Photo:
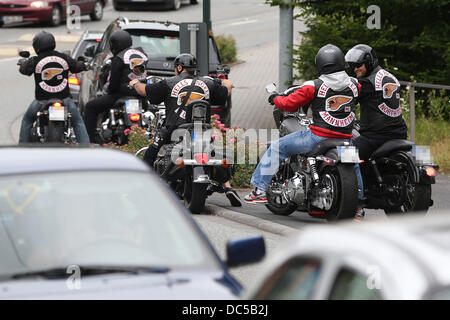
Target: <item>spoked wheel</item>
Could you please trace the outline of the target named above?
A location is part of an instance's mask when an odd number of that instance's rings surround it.
[[[386,214],[405,214],[412,211],[416,205],[416,199],[415,197],[416,193],[414,184],[412,183],[408,174],[401,174],[384,177],[384,181],[388,186],[390,192],[386,197],[386,202],[389,207],[384,209]]]
[[[354,168],[353,164],[338,164],[337,166],[329,167],[325,167],[321,175],[319,186],[320,189],[319,194],[324,205],[324,213],[327,220],[332,221],[336,220],[349,219],[353,218],[357,210],[358,202],[358,187],[355,168]]]
[[[185,206],[194,214],[197,214],[202,212],[204,208],[207,195],[207,184],[199,183],[194,183],[190,177],[186,177],[184,181],[184,187],[183,198]]]
[[[267,193],[267,202],[266,206],[270,211],[276,215],[288,216],[294,212],[297,208],[297,204],[288,201],[283,193],[282,185],[284,184],[286,180],[292,177],[294,173],[289,166],[289,162],[282,164],[273,178],[271,184]]]

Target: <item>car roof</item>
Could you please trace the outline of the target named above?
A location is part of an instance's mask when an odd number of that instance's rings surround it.
[[[89,30],[85,31],[80,39],[81,40],[93,40],[100,39],[103,37],[103,33],[102,31],[98,31]]]
[[[131,20],[122,17],[117,20],[121,29],[125,30],[128,29],[142,29],[157,30],[174,31],[179,32],[179,24],[177,23],[167,21],[163,22],[163,21],[148,20],[136,19]]]
[[[125,152],[109,148],[95,147],[49,147],[45,146],[33,147],[16,147],[6,146],[0,148],[0,175],[23,174],[29,174],[45,172],[80,171],[126,171],[151,172],[146,163],[130,154]]]

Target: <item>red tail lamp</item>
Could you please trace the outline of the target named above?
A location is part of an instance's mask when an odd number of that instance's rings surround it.
[[[136,122],[140,120],[141,115],[139,114],[131,114],[130,113],[129,118],[132,122]]]
[[[203,154],[203,153],[201,154],[195,154],[195,156],[194,156],[197,163],[202,164],[206,164],[209,160],[209,158],[207,154]]]
[[[425,170],[425,172],[427,175],[427,176],[431,177],[435,177],[436,175],[436,171],[435,169],[431,167],[427,167]]]

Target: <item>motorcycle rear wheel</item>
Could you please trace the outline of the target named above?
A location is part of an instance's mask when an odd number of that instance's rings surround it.
[[[184,187],[183,198],[185,206],[194,214],[198,214],[202,212],[204,208],[206,200],[207,194],[207,184],[199,183],[194,183],[191,179],[187,178],[184,182]]]
[[[416,184],[415,187],[415,206],[413,210],[416,213],[420,213],[425,214],[427,213],[429,208],[432,204],[431,195],[431,185],[429,184]]]
[[[353,218],[357,211],[358,207],[358,187],[355,168],[354,168],[353,164],[338,164],[337,166],[331,167],[325,167],[321,175],[321,180],[326,177],[335,189],[331,191],[331,197],[332,205],[330,209],[324,211],[325,216],[328,221],[340,220]],[[321,181],[322,184],[325,181]]]
[[[45,129],[47,130],[45,135],[46,137],[46,141],[50,143],[63,143],[64,141],[64,122],[60,121],[49,121],[47,126],[44,127],[44,131]]]

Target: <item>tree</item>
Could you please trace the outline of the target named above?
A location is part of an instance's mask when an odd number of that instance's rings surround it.
[[[450,28],[448,21],[450,6],[450,0],[371,0],[353,1],[347,0],[333,1],[327,0],[305,1],[293,1],[265,0],[273,6],[288,3],[293,4],[301,8],[301,13],[294,18],[303,20],[309,29],[302,33],[302,43],[293,49],[294,60],[293,65],[297,68],[302,79],[310,79],[316,77],[314,58],[319,48],[329,43],[336,45],[346,53],[350,48],[359,43],[366,43],[375,49],[381,66],[396,75],[400,80],[442,84],[450,84]],[[371,18],[373,14],[367,12],[367,8],[372,5],[380,7],[380,29],[368,29],[367,20]]]

